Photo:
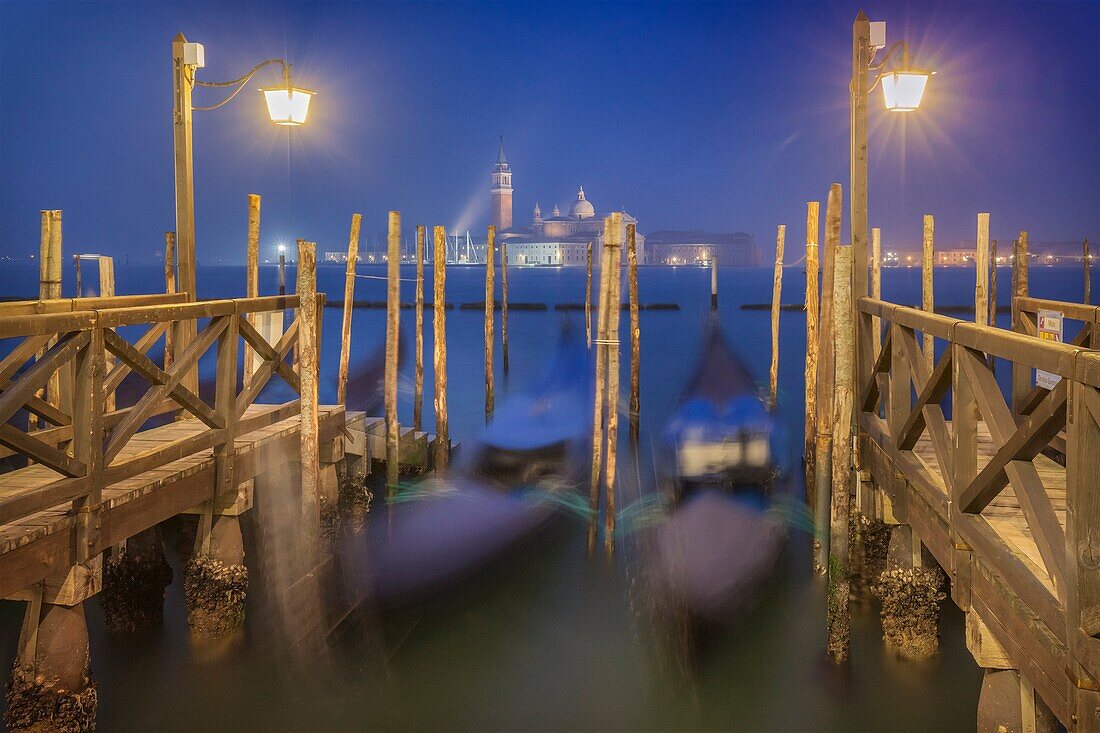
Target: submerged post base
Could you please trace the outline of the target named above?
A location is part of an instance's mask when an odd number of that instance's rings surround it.
[[[245,604],[248,586],[248,569],[243,565],[228,565],[211,556],[195,556],[186,566],[184,576],[185,599],[188,610],[188,624],[193,632],[207,636],[220,636],[233,632],[243,624],[245,616]]]
[[[243,624],[248,584],[248,571],[244,564],[243,542],[238,516],[214,516],[208,539],[204,537],[201,528],[195,539],[196,551],[185,567],[184,576],[185,599],[188,610],[188,622],[192,632],[205,636],[222,636],[233,632]],[[203,552],[204,545],[209,545]]]
[[[940,611],[940,603],[946,596],[942,589],[943,575],[938,568],[890,568],[881,574],[873,590],[882,603],[881,615],[883,628],[884,640],[902,656],[913,659],[923,659],[935,655],[939,645],[938,627]]]
[[[146,630],[159,626],[163,620],[163,609],[167,586],[172,582],[173,572],[166,559],[158,529],[154,527],[128,540],[125,548],[106,562],[104,569],[104,581],[101,599],[107,630],[113,633],[125,633]]]
[[[4,714],[4,724],[7,730],[38,733],[54,732],[81,733],[94,730],[97,705],[97,690],[90,677],[88,635],[82,602],[70,607],[45,603],[30,602],[27,609],[20,638],[20,651],[11,673],[7,688],[7,709]]]

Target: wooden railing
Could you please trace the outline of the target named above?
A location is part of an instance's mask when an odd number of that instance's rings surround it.
[[[79,518],[78,555],[94,547],[103,488],[204,450],[214,449],[216,464],[214,495],[232,488],[233,438],[298,413],[298,400],[248,418],[245,413],[276,374],[298,393],[300,378],[286,359],[298,342],[299,320],[295,317],[274,346],[250,323],[249,315],[298,308],[298,296],[185,302],[177,295],[21,303],[0,304],[0,344],[15,342],[0,361],[0,445],[53,471],[57,478],[0,499],[0,524],[16,521],[41,510],[71,501]],[[200,422],[204,427],[187,437],[141,450],[124,450],[149,420],[169,412]],[[147,357],[151,347],[184,322],[205,323],[189,343],[180,343],[167,368]],[[213,405],[185,385],[184,375],[193,372],[201,356],[213,350],[217,360]],[[149,386],[131,407],[108,412],[109,398],[130,372],[140,375]],[[72,392],[66,408],[35,395],[57,373],[68,369]],[[257,355],[258,366],[245,387],[239,390],[238,355],[242,339]],[[11,421],[22,409],[34,414],[50,427],[28,432]],[[145,328],[131,344],[118,331]],[[108,354],[117,360],[108,371]]]
[[[1040,309],[1057,310],[1085,324],[1072,343],[1062,343],[946,317],[869,298],[857,300],[858,338],[871,354],[877,318],[885,331],[870,374],[857,385],[859,421],[863,439],[873,442],[881,453],[870,450],[870,464],[883,454],[889,466],[871,466],[877,480],[889,492],[899,481],[929,509],[924,517],[909,516],[925,542],[953,577],[953,595],[965,611],[980,594],[984,613],[998,617],[1009,633],[1030,628],[1028,635],[1020,633],[1021,670],[1038,664],[1046,676],[1038,682],[1064,713],[1074,705],[1066,690],[1100,689],[1100,477],[1100,354],[1081,345],[1094,343],[1100,313],[1096,307],[1019,297],[1017,305],[1025,323]],[[1014,542],[1007,541],[1003,524],[986,509],[1011,486],[1025,526]],[[1025,386],[1029,397],[1024,410],[1014,411],[994,376],[993,357],[1013,364],[1013,394]],[[1059,466],[1047,461],[1043,478],[1034,459],[1062,434],[1066,461],[1063,485]],[[1061,377],[1053,389],[1034,388],[1031,384],[1035,368]],[[942,345],[940,358],[932,364],[917,332]],[[979,440],[986,440],[978,419],[983,421],[993,445],[979,450]],[[1039,562],[1020,548],[1033,540]],[[1066,526],[1059,520],[1063,487],[1065,492]],[[915,450],[926,435],[931,450]]]

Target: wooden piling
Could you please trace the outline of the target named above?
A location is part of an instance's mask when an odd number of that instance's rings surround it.
[[[813,502],[813,481],[815,473],[815,440],[817,413],[818,327],[819,313],[818,290],[819,266],[819,201],[807,202],[806,229],[805,301],[806,317],[806,356],[804,377],[805,391],[804,452],[806,498],[811,507]]]
[[[321,492],[318,438],[318,403],[319,343],[316,286],[316,243],[297,240],[297,293],[300,299],[298,315],[299,326],[300,433],[301,514],[304,528],[310,540],[315,540],[315,526],[319,526],[321,507]]]
[[[284,296],[286,291],[285,284],[285,267],[286,263],[285,252],[280,251],[278,259],[278,279],[279,295]]]
[[[57,299],[62,297],[62,210],[47,210],[42,212],[42,233],[44,237],[40,242],[40,299]],[[60,408],[62,403],[61,392],[61,375],[59,371],[55,371],[48,380],[44,389],[37,392],[51,406]],[[28,427],[33,430],[37,419],[33,419]],[[51,339],[50,346],[57,342]],[[38,417],[30,414],[31,419]]]
[[[176,292],[176,265],[175,261],[176,237],[175,232],[167,231],[165,235],[165,292],[171,294]],[[165,333],[165,340],[163,368],[166,372],[171,365],[173,359],[175,342],[175,328],[169,327]]]
[[[495,330],[494,323],[495,234],[496,230],[495,226],[490,225],[488,230],[485,263],[484,341],[485,399],[485,418],[487,423],[490,418],[494,409],[494,372],[493,355]]]
[[[835,386],[832,409],[833,435],[831,493],[830,543],[828,573],[828,632],[827,649],[833,663],[841,663],[848,658],[850,635],[850,565],[848,548],[850,503],[850,488],[852,484],[852,417],[854,381],[854,351],[855,345],[852,303],[852,246],[841,246],[836,249],[832,317],[836,342],[835,359]]]
[[[627,228],[628,284],[628,290],[630,317],[630,364],[631,368],[629,413],[630,417],[630,437],[633,442],[637,442],[639,435],[640,411],[640,325],[637,274],[636,224],[630,223]]]
[[[977,226],[975,268],[976,276],[975,301],[975,323],[980,326],[988,325],[989,321],[989,213],[978,213],[977,218]]]
[[[337,400],[339,405],[346,405],[346,396],[349,367],[351,343],[351,332],[356,273],[362,214],[354,213],[351,220],[347,256],[341,335],[341,350],[339,359],[337,390]]]
[[[934,313],[934,258],[935,254],[934,239],[934,217],[930,214],[924,214],[923,221],[922,268],[922,309],[929,313]],[[923,355],[930,374],[935,365],[934,337],[926,332],[923,336]]]
[[[415,316],[415,343],[414,352],[415,358],[414,371],[413,424],[415,431],[422,431],[422,420],[424,368],[423,361],[423,320],[424,298],[424,275],[425,241],[426,231],[424,225],[417,225],[416,230],[416,245],[415,253],[416,267],[414,312]]]
[[[775,410],[777,403],[779,344],[779,319],[783,271],[783,261],[785,242],[785,225],[779,225],[777,230],[776,251],[773,275],[773,287],[771,313],[771,358],[769,374],[769,408]],[[712,309],[716,303],[716,280],[714,275],[716,271],[712,266]]]
[[[1091,303],[1091,277],[1090,266],[1091,260],[1089,239],[1085,238],[1082,245],[1083,253],[1083,303],[1087,305]]]
[[[591,466],[589,490],[589,521],[587,537],[587,545],[589,553],[594,552],[596,544],[600,481],[602,465],[602,454],[607,368],[607,350],[606,345],[609,320],[608,294],[610,273],[610,248],[604,245],[600,250],[600,260],[597,311],[596,356],[596,372],[592,426],[593,432]],[[609,242],[611,235],[610,216],[604,219],[604,243]]]
[[[718,299],[717,254],[712,251],[710,258],[711,292],[711,296],[710,303],[712,311],[717,311],[718,305]]]
[[[116,295],[115,276],[112,257],[101,255],[98,259],[99,297],[112,297]],[[104,411],[113,412],[116,408],[116,394],[114,390],[105,394]],[[114,355],[108,352],[105,356],[105,369],[109,372],[114,367],[115,361]],[[54,376],[60,376],[56,372]]]
[[[585,300],[584,304],[586,339],[589,348],[591,348],[592,342],[592,328],[591,305],[593,254],[593,245],[590,240],[587,244]]]
[[[834,390],[835,354],[833,307],[836,250],[839,245],[842,198],[842,186],[834,182],[830,187],[826,210],[824,249],[821,259],[822,273],[820,320],[818,332],[817,413],[815,460],[814,520],[815,526],[815,571],[823,575],[828,569],[830,541],[829,534],[832,470],[832,442],[833,418],[832,411]]]
[[[871,229],[871,297],[881,300],[881,229],[876,227]],[[877,317],[872,317],[874,351],[872,356],[877,359],[882,345],[881,320]]]
[[[436,434],[434,457],[435,470],[439,472],[446,468],[449,458],[449,435],[447,397],[447,363],[445,309],[446,253],[446,234],[444,226],[435,226],[434,231],[433,276],[433,306],[434,310],[433,319],[434,334],[433,349],[434,385],[433,399],[435,412]]]
[[[399,429],[397,411],[398,356],[400,310],[400,292],[399,288],[401,235],[400,212],[390,210],[388,218],[387,280],[387,323],[385,353],[384,402],[386,437],[386,494],[391,497],[396,494],[399,478]]]
[[[608,324],[606,337],[608,354],[607,363],[607,422],[605,486],[606,497],[605,530],[604,536],[605,552],[609,555],[613,554],[615,545],[616,507],[616,497],[615,486],[617,461],[618,405],[620,374],[619,328],[621,309],[621,270],[622,236],[621,213],[615,212],[610,215],[612,237],[605,240],[605,248],[609,250]]]
[[[507,241],[501,242],[502,298],[502,351],[503,371],[506,375],[509,370],[508,318],[508,298]]]
[[[246,266],[246,298],[257,298],[259,294],[259,242],[261,197],[256,194],[248,194],[248,212]],[[253,373],[256,367],[254,351],[249,344],[245,341],[243,355],[243,386],[247,389],[251,383]],[[250,324],[255,325],[255,318],[251,313],[244,316]]]
[[[1029,266],[1030,262],[1029,245],[1029,233],[1021,230],[1014,246],[1013,271],[1012,324],[1013,330],[1019,333],[1029,333],[1030,331],[1025,325],[1026,315],[1018,308],[1018,298],[1025,298],[1029,296]],[[1012,362],[1012,403],[1013,411],[1018,418],[1024,400],[1031,391],[1033,371],[1030,366]]]
[[[997,304],[997,279],[998,275],[997,268],[997,240],[991,240],[989,252],[990,276],[988,322],[991,326],[996,326]]]

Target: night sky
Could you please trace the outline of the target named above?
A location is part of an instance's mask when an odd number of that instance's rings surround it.
[[[514,173],[516,223],[526,224],[534,204],[567,208],[581,184],[599,212],[622,208],[637,216],[643,233],[665,228],[752,232],[767,249],[780,222],[801,242],[805,201],[825,198],[829,182],[848,180],[848,84],[855,3],[562,4],[522,3],[23,3],[4,0],[0,13],[0,256],[27,258],[38,249],[38,209],[63,208],[66,252],[99,252],[151,261],[174,225],[171,118],[171,39],[179,30],[206,47],[205,81],[233,79],[264,58],[284,55],[293,63],[296,83],[317,90],[307,127],[289,130],[269,124],[257,87],[278,81],[278,69],[265,69],[236,101],[217,111],[195,113],[198,261],[244,261],[247,192],[263,194],[262,257],[281,240],[312,239],[323,249],[345,248],[350,214],[359,210],[371,241],[384,231],[386,210],[399,209],[409,230],[415,223],[482,230],[488,224],[489,176],[501,132]],[[919,113],[893,116],[882,110],[880,91],[872,95],[870,225],[882,227],[887,247],[919,243],[922,213],[935,213],[940,247],[973,241],[977,211],[992,212],[992,237],[1004,240],[1026,227],[1036,242],[1100,238],[1100,2],[915,2],[867,4],[870,19],[888,21],[888,41],[909,40],[914,64],[938,70]],[[220,91],[198,89],[195,105],[218,102]]]

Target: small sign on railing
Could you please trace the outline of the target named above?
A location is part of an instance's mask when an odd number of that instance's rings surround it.
[[[1038,324],[1038,334],[1041,339],[1059,342],[1063,341],[1064,336],[1063,327],[1064,315],[1061,311],[1043,310],[1038,310],[1037,314]],[[1054,389],[1061,379],[1059,375],[1036,369],[1036,385],[1048,389]]]

